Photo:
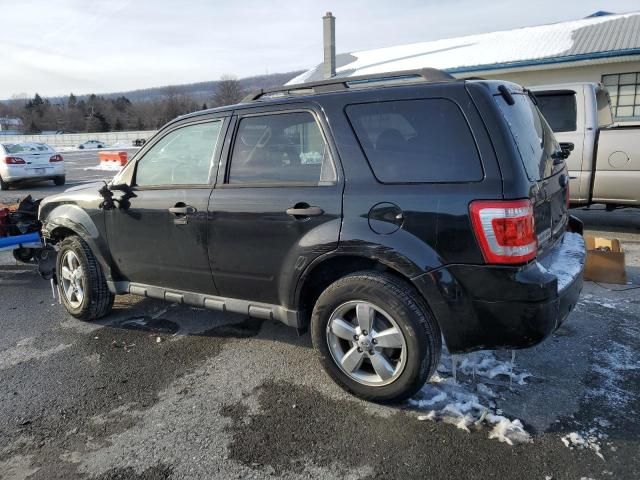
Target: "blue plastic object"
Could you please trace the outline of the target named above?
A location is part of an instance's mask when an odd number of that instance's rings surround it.
[[[42,243],[40,235],[38,232],[33,232],[25,234],[14,236],[4,237],[0,237],[0,251],[7,250],[12,250],[20,247],[37,248],[41,247]]]

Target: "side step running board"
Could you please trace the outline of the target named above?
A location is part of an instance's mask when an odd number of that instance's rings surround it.
[[[287,325],[298,329],[302,327],[298,310],[290,310],[278,305],[254,302],[238,299],[214,296],[191,292],[175,290],[169,290],[162,287],[126,282],[108,282],[109,289],[114,293],[119,294],[127,293],[139,296],[164,300],[169,302],[225,312],[229,312],[247,315],[254,318],[278,320]]]

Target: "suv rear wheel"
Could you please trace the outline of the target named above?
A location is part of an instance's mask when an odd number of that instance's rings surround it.
[[[56,265],[59,294],[66,309],[74,317],[85,320],[95,320],[108,314],[113,306],[114,296],[108,289],[105,277],[98,262],[88,245],[80,237],[72,236],[66,238],[60,243]]]
[[[313,311],[311,326],[313,342],[325,370],[341,386],[348,391],[365,399],[384,403],[404,400],[417,392],[434,372],[439,362],[441,347],[441,336],[438,326],[421,298],[411,285],[393,276],[374,272],[363,272],[349,275],[333,283],[320,296]]]

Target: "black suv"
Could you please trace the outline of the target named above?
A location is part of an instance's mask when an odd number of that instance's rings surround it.
[[[567,215],[568,176],[562,153],[530,93],[511,82],[455,79],[434,69],[369,77],[344,78],[257,92],[237,105],[185,115],[164,126],[107,186],[80,186],[42,200],[39,213],[45,239],[57,249],[56,275],[62,300],[70,315],[89,320],[109,314],[116,294],[133,294],[279,321],[303,331],[308,328],[324,368],[339,385],[360,396],[375,401],[396,401],[414,394],[437,368],[443,339],[452,354],[480,349],[531,347],[559,327],[579,298],[585,254],[580,222]]]

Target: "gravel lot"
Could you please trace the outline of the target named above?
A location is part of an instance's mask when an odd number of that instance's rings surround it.
[[[493,410],[522,422],[532,441],[510,445],[488,438],[492,428],[481,422],[465,431],[448,422],[423,419],[430,409],[415,402],[388,408],[363,402],[340,391],[318,367],[308,335],[300,337],[282,324],[119,295],[112,315],[94,325],[72,319],[52,297],[50,285],[38,277],[31,265],[16,265],[10,254],[0,254],[0,478],[5,479],[323,478],[568,479],[640,479],[640,290],[626,290],[640,283],[640,211],[624,210],[613,212],[575,210],[592,233],[621,239],[627,252],[628,286],[586,284],[580,303],[559,332],[538,347],[517,353],[514,371],[531,375],[521,383],[460,373],[457,381],[473,392],[481,382],[495,393]],[[110,176],[108,172],[83,170],[97,163],[95,152],[66,153],[69,185]],[[31,193],[38,197],[61,189],[48,183],[0,193],[0,202]],[[510,360],[510,352],[496,352],[497,361]]]

